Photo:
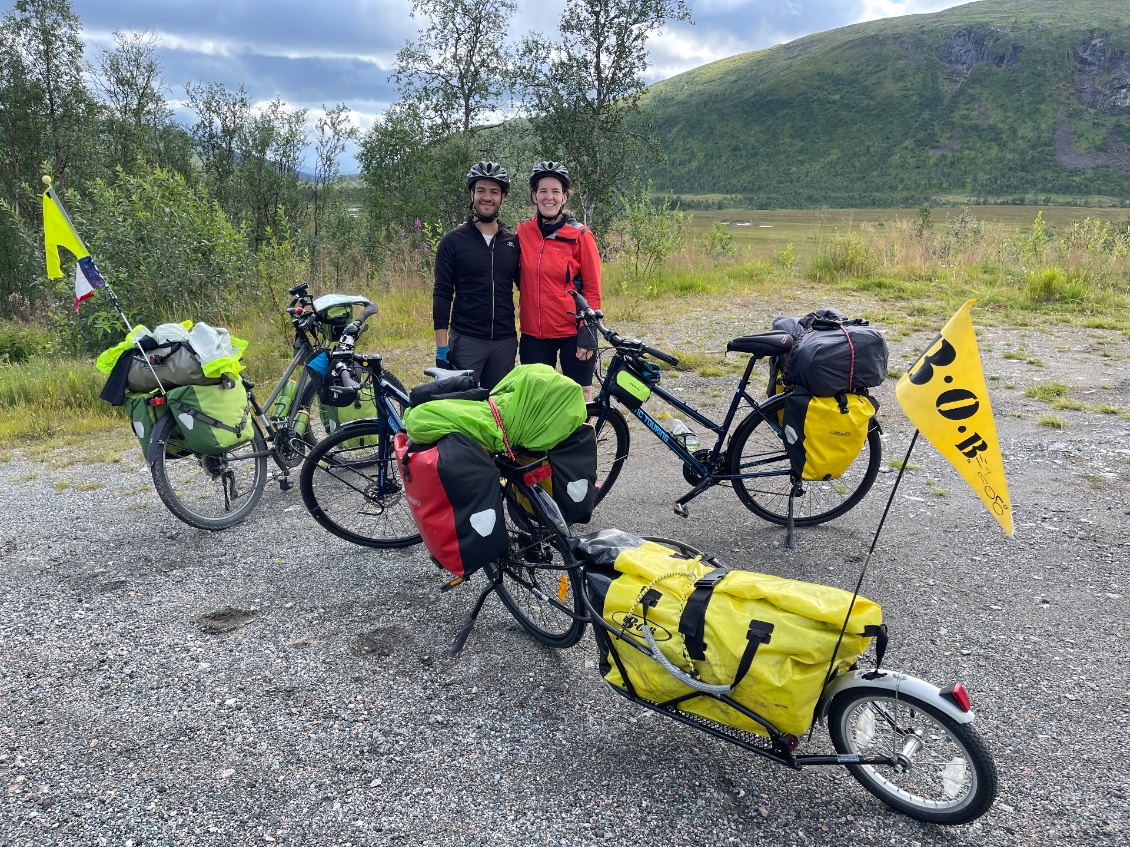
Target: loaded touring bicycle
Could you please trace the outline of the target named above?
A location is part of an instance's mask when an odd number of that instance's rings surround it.
[[[490,404],[502,437],[487,447],[453,431],[413,455],[413,408],[405,417],[408,433],[398,436],[397,449],[412,514],[434,559],[456,575],[451,584],[460,583],[479,567],[486,579],[449,652],[462,652],[484,603],[495,594],[529,634],[548,646],[563,648],[577,644],[591,625],[602,675],[615,692],[644,707],[789,768],[844,766],[867,790],[892,808],[925,822],[964,824],[987,812],[997,793],[997,771],[989,749],[976,731],[970,699],[960,682],[942,687],[883,666],[888,638],[879,606],[856,592],[730,568],[682,542],[641,538],[611,528],[576,536],[570,525],[590,519],[597,473],[591,429],[580,398],[579,435],[567,450],[588,455],[586,468],[554,460],[554,445],[528,450],[509,425],[510,415]],[[420,492],[444,475],[430,470],[443,462],[443,446],[454,435],[451,450],[464,480],[469,462],[481,470],[483,499],[467,514],[480,533],[477,545],[442,545],[435,538],[459,522],[460,506],[428,512]],[[834,752],[803,752],[819,723],[827,727]],[[469,549],[490,550],[479,562],[470,562]]]

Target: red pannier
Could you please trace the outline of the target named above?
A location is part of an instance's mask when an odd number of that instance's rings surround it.
[[[447,434],[433,445],[419,446],[410,443],[406,433],[397,433],[394,443],[408,503],[427,550],[438,564],[456,576],[466,577],[505,554],[508,548],[508,538],[503,513],[503,500],[498,470],[484,449],[462,433]]]

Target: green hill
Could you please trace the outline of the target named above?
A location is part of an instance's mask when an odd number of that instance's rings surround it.
[[[643,100],[668,160],[649,174],[655,187],[679,194],[738,195],[746,205],[798,207],[802,206],[907,205],[942,196],[995,201],[1012,198],[1104,198],[1130,204],[1130,6],[1126,0],[984,0],[937,13],[887,19],[840,28],[703,66],[652,86]]]

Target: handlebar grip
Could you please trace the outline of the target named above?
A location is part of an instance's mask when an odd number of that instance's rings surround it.
[[[650,346],[644,345],[642,349],[644,353],[673,366],[678,366],[678,358]]]
[[[574,299],[579,311],[587,311],[591,308],[587,301],[581,293],[582,292],[570,287],[569,292]]]
[[[308,293],[308,289],[309,283],[304,282],[288,289],[288,294],[295,297],[300,296],[298,295]]]
[[[335,369],[335,375],[337,379],[343,387],[357,390],[361,387],[359,382],[355,379],[347,366],[343,363],[340,363]]]

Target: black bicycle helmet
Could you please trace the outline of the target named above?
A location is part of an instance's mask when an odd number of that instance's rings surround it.
[[[568,170],[563,163],[551,161],[543,161],[534,166],[529,179],[529,186],[531,191],[536,190],[537,185],[544,176],[553,176],[560,180],[564,189],[568,190],[571,186],[571,179]]]
[[[510,185],[510,179],[507,171],[498,163],[487,161],[481,161],[471,168],[466,177],[466,185],[468,190],[473,190],[476,182],[481,179],[487,179],[495,182],[501,187],[504,194],[508,193]]]

